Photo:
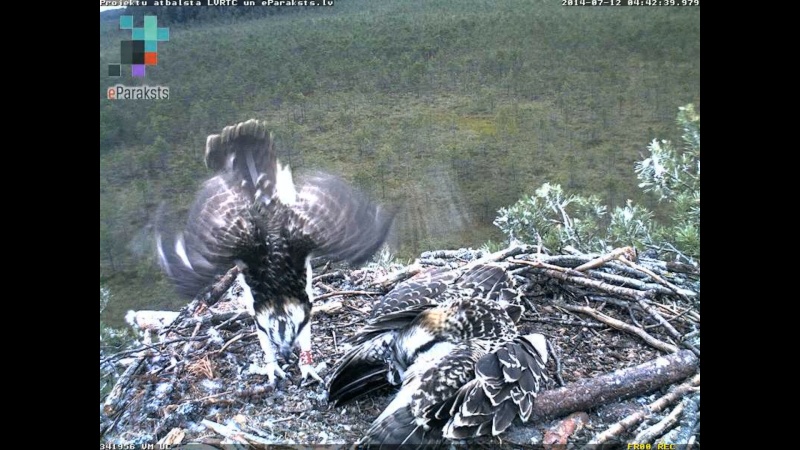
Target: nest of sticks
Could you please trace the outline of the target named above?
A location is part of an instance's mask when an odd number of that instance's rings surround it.
[[[318,372],[325,380],[346,349],[343,343],[363,326],[375,302],[399,283],[427,270],[456,267],[478,260],[504,262],[521,289],[526,310],[519,325],[521,333],[544,333],[550,343],[549,385],[538,397],[530,421],[516,424],[499,437],[486,437],[470,442],[471,446],[522,448],[539,448],[566,444],[569,449],[597,443],[624,448],[630,443],[699,445],[700,269],[695,266],[637,257],[633,248],[621,248],[603,255],[584,254],[569,248],[559,255],[544,254],[529,246],[514,246],[491,255],[471,249],[425,252],[410,266],[369,267],[353,271],[326,265],[315,270],[312,345]],[[100,443],[241,445],[254,448],[301,444],[352,444],[358,440],[391,399],[391,392],[377,393],[340,409],[328,405],[325,386],[313,380],[301,382],[296,360],[285,362],[287,378],[272,386],[256,370],[262,354],[252,318],[238,299],[234,268],[179,312],[135,312],[142,338],[132,348],[109,355],[101,346],[100,372],[114,373],[115,386],[100,404]]]

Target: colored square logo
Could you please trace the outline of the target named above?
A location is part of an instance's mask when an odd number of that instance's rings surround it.
[[[109,64],[108,71],[110,77],[121,77],[121,64],[131,65],[131,72],[133,77],[145,77],[145,65],[156,66],[159,59],[157,53],[159,41],[169,41],[169,27],[158,27],[157,17],[151,15],[143,17],[143,27],[134,27],[134,16],[124,15],[120,17],[120,30],[131,30],[131,39],[120,41],[120,64]]]
[[[132,29],[133,27],[133,16],[129,16],[123,15],[121,16],[120,17],[120,29]]]

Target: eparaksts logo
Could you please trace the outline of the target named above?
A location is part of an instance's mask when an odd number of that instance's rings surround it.
[[[126,86],[118,84],[107,89],[107,98],[110,100],[165,100],[169,99],[169,87],[163,86],[149,86],[145,85],[141,86]]]

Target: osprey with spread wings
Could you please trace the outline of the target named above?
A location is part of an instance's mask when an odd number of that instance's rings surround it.
[[[241,270],[238,280],[243,288],[245,299],[251,302],[259,340],[266,357],[266,373],[271,382],[286,375],[275,360],[278,354],[288,358],[296,344],[300,346],[299,365],[303,379],[310,375],[321,381],[312,366],[310,323],[312,298],[310,258],[312,254],[357,264],[368,259],[384,242],[393,221],[393,214],[376,205],[339,178],[326,174],[311,176],[299,188],[295,187],[289,167],[283,167],[277,160],[273,137],[265,124],[254,119],[224,128],[221,133],[208,136],[205,152],[205,163],[216,174],[202,185],[190,210],[184,231],[176,236],[173,246],[167,247],[158,233],[157,243],[160,265],[182,294],[193,297],[233,266],[238,265]]]

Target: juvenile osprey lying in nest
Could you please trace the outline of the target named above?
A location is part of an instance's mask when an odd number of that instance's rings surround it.
[[[157,237],[158,254],[163,269],[182,294],[193,297],[236,264],[241,269],[239,280],[256,323],[258,337],[265,354],[266,373],[271,383],[286,375],[275,360],[279,352],[286,360],[297,343],[300,347],[299,366],[303,379],[310,375],[322,382],[312,366],[310,321],[312,298],[310,258],[312,254],[359,264],[368,259],[384,242],[394,216],[370,201],[339,178],[325,174],[318,174],[306,180],[299,190],[295,187],[289,167],[284,167],[277,161],[273,138],[263,122],[249,120],[223,128],[222,133],[208,136],[205,152],[205,164],[216,174],[202,185],[190,210],[184,231],[176,237],[173,248],[166,248],[159,233]]]
[[[359,444],[365,447],[392,446],[402,444],[415,446],[441,444],[445,439],[461,439],[490,434],[495,436],[507,429],[517,416],[525,421],[530,417],[535,397],[546,379],[544,366],[547,360],[546,340],[541,334],[519,335],[516,325],[523,312],[513,281],[501,266],[494,264],[480,264],[471,268],[437,273],[399,285],[376,306],[368,323],[353,339],[353,346],[338,364],[329,383],[329,400],[337,405],[342,405],[381,388],[393,385],[400,387],[394,399],[373,423]]]

